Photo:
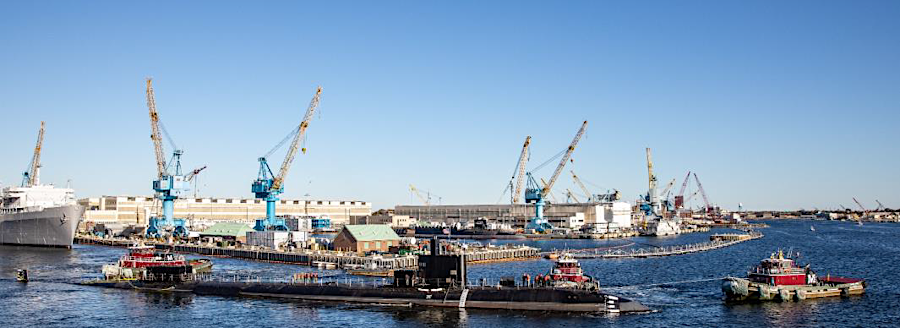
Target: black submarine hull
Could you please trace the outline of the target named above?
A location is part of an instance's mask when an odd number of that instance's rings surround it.
[[[338,302],[349,302],[360,303],[483,309],[614,313],[641,312],[651,311],[648,307],[634,301],[596,291],[573,289],[537,287],[472,287],[465,289],[431,289],[385,286],[380,287],[327,284],[229,282],[205,281],[178,283],[163,283],[132,281],[95,281],[84,284],[104,287],[162,292],[188,292],[200,295],[235,297],[256,297]]]

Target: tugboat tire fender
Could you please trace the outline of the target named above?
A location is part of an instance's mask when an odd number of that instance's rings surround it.
[[[803,290],[798,289],[798,290],[795,291],[795,297],[797,301],[801,301],[806,299],[806,292]]]
[[[781,301],[786,302],[791,301],[790,292],[789,290],[785,289],[779,289],[781,290],[777,290],[777,294]]]

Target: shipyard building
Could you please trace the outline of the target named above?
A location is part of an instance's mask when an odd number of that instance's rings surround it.
[[[421,224],[426,222],[451,224],[458,223],[470,223],[479,218],[484,218],[490,221],[517,227],[524,227],[535,214],[535,208],[533,204],[503,204],[499,205],[429,205],[419,206],[405,205],[395,206],[394,216],[407,216],[415,219]],[[602,230],[609,230],[630,229],[632,225],[632,206],[625,202],[606,202],[604,203],[553,203],[544,207],[544,216],[554,228],[569,229],[595,228]]]
[[[246,222],[252,226],[255,220],[266,216],[266,201],[250,198],[180,198],[175,201],[174,212],[175,217],[201,221],[219,221]],[[86,198],[78,200],[78,204],[85,207],[84,221],[95,223],[132,223],[142,225],[147,224],[149,218],[157,215],[160,211],[161,205],[159,200],[153,197],[141,196],[104,196],[96,198]],[[328,218],[332,226],[339,227],[349,224],[354,217],[367,217],[371,212],[371,203],[362,201],[324,200],[279,200],[277,216]]]

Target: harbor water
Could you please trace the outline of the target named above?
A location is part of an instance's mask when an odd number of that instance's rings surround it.
[[[244,327],[294,326],[305,327],[357,326],[376,327],[489,327],[612,326],[669,327],[677,326],[758,327],[896,326],[900,321],[900,291],[896,281],[900,271],[900,224],[872,223],[861,226],[846,222],[810,221],[767,221],[771,228],[761,229],[765,237],[709,252],[658,258],[581,260],[585,272],[595,277],[612,293],[637,300],[656,311],[644,314],[610,315],[445,309],[308,302],[264,299],[213,297],[107,289],[75,285],[79,280],[97,278],[102,265],[116,261],[125,249],[100,246],[77,245],[71,250],[0,246],[0,327],[125,327],[176,327],[193,326]],[[801,253],[800,263],[809,263],[817,273],[866,278],[869,286],[865,295],[860,297],[809,300],[801,302],[752,304],[725,304],[722,299],[720,278],[731,275],[744,276],[747,270],[779,248]],[[632,247],[664,246],[702,242],[711,234],[727,230],[715,229],[709,233],[660,238],[639,237],[622,240],[569,240],[495,241],[499,243],[524,243],[544,250],[612,247],[632,243]],[[218,258],[214,258],[214,271],[221,276],[284,278],[299,272],[317,271],[309,267]],[[470,280],[520,277],[522,273],[543,274],[553,265],[547,260],[539,260],[470,265]],[[15,282],[15,269],[28,268],[31,282],[24,284]],[[349,280],[337,269],[321,273]]]

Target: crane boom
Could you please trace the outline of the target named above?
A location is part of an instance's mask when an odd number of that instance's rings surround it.
[[[191,181],[197,175],[202,171],[208,167],[204,165],[204,166],[201,167],[193,170],[185,176],[185,181]]]
[[[570,170],[573,179],[579,187],[585,194],[588,198],[589,203],[593,197],[591,193],[588,188],[584,185],[580,178],[575,174],[574,170]]]
[[[646,156],[648,172],[648,197],[651,204],[654,205],[658,203],[656,190],[657,186],[657,178],[653,172],[653,166],[651,152],[651,148],[646,148]]]
[[[703,197],[704,201],[707,211],[709,210],[710,206],[707,195],[701,184],[699,179],[696,174],[697,173],[693,173],[696,182],[698,186],[699,191]]]
[[[310,121],[311,120],[316,109],[318,107],[322,88],[318,86],[316,93],[311,101],[303,119],[299,127],[299,130],[292,142],[279,172],[272,185],[272,190],[280,190],[280,189],[287,174],[298,149],[300,142],[303,138]]]
[[[553,202],[557,202],[557,201],[554,194],[551,192],[549,192],[550,188],[549,188],[547,183],[542,177],[540,180],[543,186],[543,189],[541,190],[546,190],[548,191],[547,196],[549,196]]]
[[[513,197],[512,202],[514,204],[518,203],[521,195],[525,179],[525,175],[526,163],[528,159],[530,141],[531,137],[527,136],[524,144],[518,161],[517,168],[516,172],[514,172],[514,177],[516,180],[515,188]]]
[[[684,192],[689,182],[689,177],[690,179],[691,172],[689,171],[686,176],[682,185],[677,195],[678,196],[682,196],[683,198]]]
[[[430,205],[430,203],[428,199],[421,194],[421,193],[414,185],[410,184],[409,186],[411,191],[426,205]]]
[[[166,169],[166,161],[164,153],[160,131],[158,114],[156,109],[154,92],[152,85],[152,78],[146,78],[146,89],[147,105],[148,105],[152,131],[151,138],[154,144],[157,167],[158,177],[161,178],[167,174]]]
[[[541,192],[542,196],[546,196],[555,183],[563,169],[566,163],[570,158],[574,150],[580,139],[584,133],[586,127],[588,122],[584,121],[578,132],[574,138],[572,142],[561,159],[559,164],[550,179]]]
[[[34,186],[40,184],[40,180],[39,171],[41,166],[40,161],[41,152],[45,127],[45,123],[46,122],[42,121],[39,130],[38,137],[30,167],[29,166],[29,171],[25,173],[25,179],[24,183],[26,187]]]
[[[880,202],[880,201],[876,199],[876,203],[879,205],[877,209],[875,210],[882,210],[887,208]]]
[[[664,195],[673,187],[675,182],[676,182],[676,179],[673,178],[667,185],[660,194],[660,195]]]
[[[854,197],[853,196],[853,200],[864,212],[868,212],[868,210]]]
[[[580,201],[571,190],[567,188],[566,190],[567,194],[567,198],[575,200],[575,203],[580,203]]]
[[[686,204],[688,202],[695,196],[699,193],[700,193],[699,189],[698,191],[696,191],[683,200],[683,204]]]

